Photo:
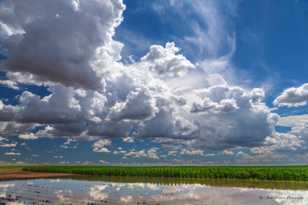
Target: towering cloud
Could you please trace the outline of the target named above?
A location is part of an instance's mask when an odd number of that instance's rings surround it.
[[[0,3],[0,18],[1,32],[5,39],[5,46],[8,58],[2,67],[13,72],[26,72],[34,74],[42,80],[59,82],[65,85],[96,89],[100,87],[100,80],[101,70],[97,70],[91,65],[93,60],[97,57],[98,49],[108,53],[111,47],[121,47],[121,44],[112,41],[114,30],[120,23],[122,19],[122,13],[125,7],[121,1],[110,1],[92,0],[88,1],[70,0],[66,1],[58,0],[32,0],[28,1],[10,0],[5,0]]]
[[[199,64],[194,64],[181,54],[173,41],[164,46],[152,45],[147,53],[135,63],[123,64],[120,60],[121,43],[113,40],[115,29],[122,20],[122,14],[125,7],[121,0],[73,0],[69,1],[57,0],[31,0],[26,2],[18,0],[6,0],[1,3],[1,37],[7,51],[7,58],[1,68],[6,70],[8,76],[14,83],[22,78],[25,82],[37,84],[45,83],[52,94],[42,97],[25,90],[19,97],[17,105],[6,105],[0,102],[0,119],[3,124],[13,123],[16,125],[27,124],[29,129],[16,130],[17,134],[23,136],[74,137],[93,139],[110,137],[153,138],[162,143],[184,144],[201,149],[223,149],[237,147],[253,147],[263,145],[265,138],[274,134],[274,128],[278,118],[264,103],[264,91],[260,88],[246,89],[233,85],[232,82],[227,82],[221,74],[210,72]],[[96,151],[105,151],[106,141],[99,141],[92,147]],[[155,151],[151,150],[152,157],[156,158]],[[2,135],[8,136],[9,133],[2,131]]]

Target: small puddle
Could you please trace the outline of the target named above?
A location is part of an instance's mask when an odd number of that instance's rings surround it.
[[[225,187],[222,182],[218,187],[213,184],[209,185],[198,183],[184,184],[186,183],[165,183],[137,182],[100,181],[79,179],[35,179],[33,180],[26,180],[4,181],[0,182],[0,204],[16,205],[41,204],[39,205],[52,204],[68,204],[77,205],[81,204],[90,205],[98,204],[115,205],[157,205],[214,205],[260,205],[258,204],[267,205],[306,205],[308,202],[308,190],[303,189],[291,190],[293,189],[254,188],[232,187],[230,183]]]

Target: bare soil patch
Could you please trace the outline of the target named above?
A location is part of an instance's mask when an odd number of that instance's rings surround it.
[[[62,173],[43,173],[31,172],[19,171],[15,171],[17,172],[1,173],[0,174],[0,180],[6,180],[23,179],[27,179],[44,178],[60,178],[77,176],[76,174]]]

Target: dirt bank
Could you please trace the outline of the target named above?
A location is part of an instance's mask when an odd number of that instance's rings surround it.
[[[70,177],[77,176],[76,174],[60,173],[37,173],[33,172],[17,171],[18,172],[0,173],[0,179],[1,181],[6,180],[23,179],[27,179],[44,178],[57,178]]]

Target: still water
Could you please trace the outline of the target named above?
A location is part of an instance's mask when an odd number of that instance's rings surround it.
[[[0,204],[16,205],[35,204],[69,204],[76,205],[83,204],[92,205],[96,204],[115,205],[167,205],[208,205],[268,205],[308,205],[308,190],[300,189],[295,190],[285,189],[261,188],[249,188],[226,186],[216,186],[196,183],[194,184],[167,184],[147,183],[125,182],[119,182],[72,179],[37,179],[33,180],[4,181],[0,182]]]

